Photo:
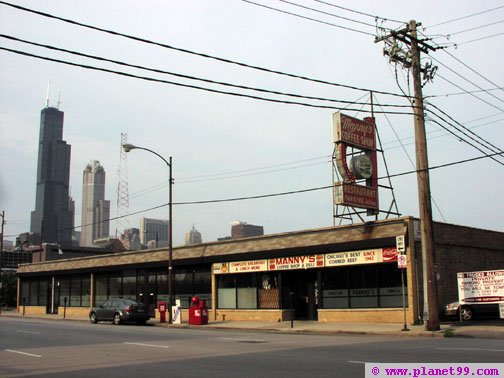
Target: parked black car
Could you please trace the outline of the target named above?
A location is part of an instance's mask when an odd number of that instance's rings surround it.
[[[143,304],[131,299],[117,298],[111,298],[99,306],[93,307],[89,314],[90,323],[96,323],[99,321],[112,321],[116,326],[124,322],[135,322],[139,324],[145,324],[150,319],[150,315]]]
[[[457,301],[446,305],[444,311],[444,315],[449,318],[452,317],[461,317],[462,320],[465,321],[471,320],[476,317],[486,317],[499,318],[499,305],[497,304],[474,303],[470,304],[464,304],[460,307],[460,303]],[[458,313],[461,311],[461,314]]]

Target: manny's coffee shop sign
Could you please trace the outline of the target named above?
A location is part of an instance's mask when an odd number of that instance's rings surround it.
[[[247,273],[265,271],[293,270],[298,269],[305,269],[354,265],[397,261],[397,252],[396,248],[380,248],[364,250],[310,255],[306,255],[255,260],[218,263],[213,264],[213,274]]]

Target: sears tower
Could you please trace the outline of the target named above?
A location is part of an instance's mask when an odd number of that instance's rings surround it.
[[[41,111],[36,191],[36,200],[35,209],[31,214],[31,232],[39,236],[39,242],[58,243],[62,245],[69,245],[72,241],[73,227],[74,223],[73,204],[69,195],[69,183],[71,148],[63,139],[63,128],[64,112],[49,106]]]

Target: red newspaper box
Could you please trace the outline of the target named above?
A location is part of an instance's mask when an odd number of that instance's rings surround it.
[[[158,309],[160,316],[160,323],[164,323],[166,322],[166,318],[167,304],[166,302],[158,302]]]
[[[198,297],[193,297],[191,306],[189,309],[189,325],[204,325],[208,324],[208,308],[207,308],[204,300],[199,300]]]

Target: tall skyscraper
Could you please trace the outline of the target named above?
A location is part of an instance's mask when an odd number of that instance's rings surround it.
[[[39,236],[39,242],[59,243],[61,245],[71,245],[74,222],[74,214],[70,207],[71,201],[69,195],[69,183],[71,148],[63,139],[63,128],[64,112],[52,107],[46,107],[41,112],[37,174],[35,210],[31,214],[31,232]]]
[[[192,245],[201,244],[202,242],[202,237],[201,233],[197,230],[195,229],[194,225],[193,225],[191,230],[186,233],[185,236],[185,245]]]
[[[231,223],[232,227],[231,228],[231,238],[234,239],[264,235],[264,231],[263,226],[258,226],[249,224],[245,222],[240,221],[236,221]]]
[[[92,247],[94,244],[94,240],[109,236],[110,201],[104,199],[105,195],[105,180],[106,176],[104,168],[100,165],[99,161],[94,160],[89,163],[83,172],[82,212],[82,225],[80,243],[81,246]]]
[[[140,218],[140,238],[142,245],[147,246],[148,241],[154,241],[156,247],[164,247],[168,245],[169,226],[169,222],[170,221],[166,220],[147,218]]]

